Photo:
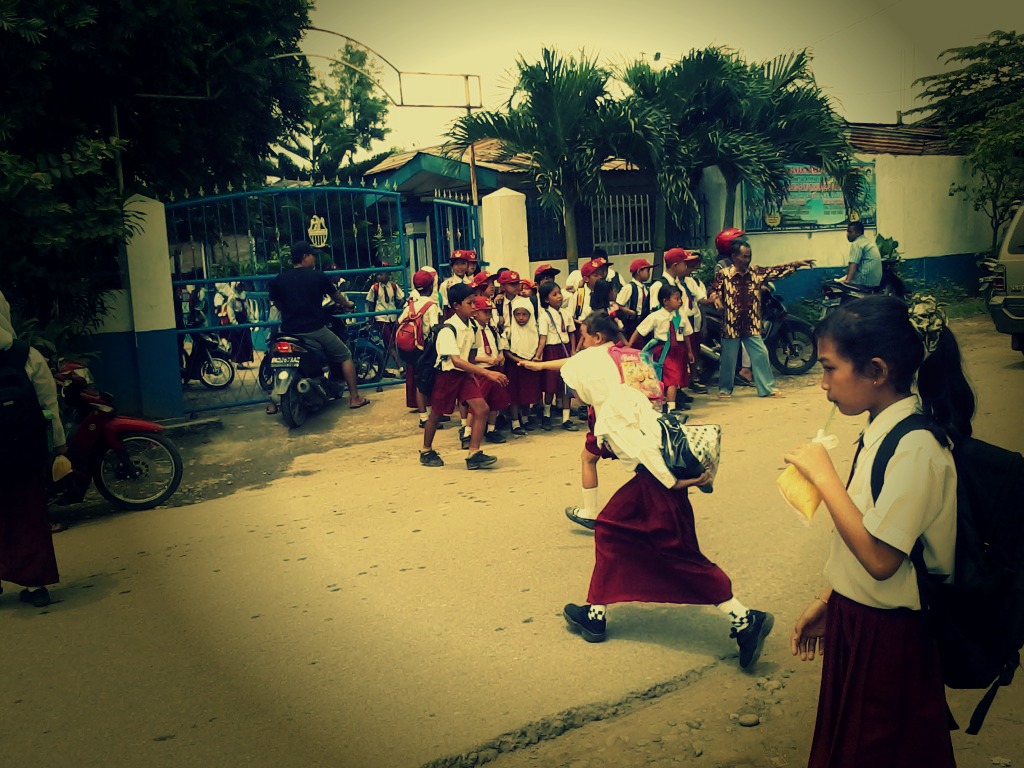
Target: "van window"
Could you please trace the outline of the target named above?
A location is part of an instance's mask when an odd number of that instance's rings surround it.
[[[1024,214],[1019,210],[1011,224],[1012,229],[1007,233],[1007,243],[1006,252],[1009,254],[1024,254]]]

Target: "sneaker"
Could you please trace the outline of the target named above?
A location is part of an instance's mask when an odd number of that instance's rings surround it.
[[[440,423],[447,423],[451,422],[451,416],[449,415],[443,415],[440,419]]]
[[[37,608],[45,607],[51,603],[51,600],[48,591],[44,586],[35,590],[25,589],[20,592],[19,599],[23,602],[27,603]]]
[[[552,429],[551,416],[543,416],[540,420],[540,426],[543,431],[551,431]]]
[[[531,432],[536,430],[537,426],[534,419],[528,420],[522,420],[522,428],[527,432]]]
[[[594,530],[596,526],[596,520],[582,515],[581,514],[584,510],[578,507],[567,507],[564,511],[567,518],[576,523],[590,530]]]
[[[606,619],[591,619],[588,615],[590,604],[585,604],[580,606],[570,603],[563,607],[563,616],[571,630],[580,634],[585,641],[592,643],[602,642],[605,638],[606,632]]]
[[[735,639],[739,647],[739,666],[745,670],[751,668],[760,657],[765,640],[772,630],[774,622],[773,614],[751,609],[747,613],[748,623],[741,631],[734,628],[730,631],[730,637]]]
[[[436,451],[431,449],[425,452],[420,452],[420,463],[425,466],[434,467],[444,466],[444,462],[440,456]]]
[[[561,424],[563,430],[568,431],[574,432],[579,431],[579,427],[571,420],[567,420]]]
[[[506,442],[506,440],[499,431],[495,430],[490,431],[485,434],[485,440],[490,443],[501,444]]]
[[[467,450],[469,447],[471,433],[469,428],[460,428],[460,444],[462,450]]]
[[[419,429],[424,429],[427,422],[425,420],[421,420],[420,422],[419,420]]]
[[[693,402],[693,397],[687,394],[683,389],[679,389],[677,393],[677,402],[688,403]]]
[[[580,420],[585,422],[588,421],[588,410],[586,406],[581,406],[577,407],[576,417]]]
[[[468,470],[484,469],[496,463],[497,458],[493,456],[485,454],[481,451],[479,451],[466,459],[466,465]]]
[[[510,432],[513,436],[518,437],[525,437],[528,433],[522,426],[513,428]]]
[[[689,389],[696,394],[708,394],[708,387],[701,383],[696,381],[689,384]]]

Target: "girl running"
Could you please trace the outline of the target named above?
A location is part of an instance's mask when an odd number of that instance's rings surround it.
[[[844,486],[825,448],[813,443],[785,456],[821,493],[835,526],[824,574],[828,585],[797,620],[791,639],[792,652],[807,661],[828,648],[824,659],[817,716],[809,763],[810,768],[844,768],[919,765],[940,768],[955,765],[948,727],[943,679],[936,648],[922,615],[915,571],[908,554],[920,539],[928,572],[951,574],[956,532],[956,472],[949,445],[971,435],[975,398],[963,373],[958,345],[933,299],[925,297],[911,309],[894,297],[873,296],[850,303],[824,319],[815,331],[826,396],[845,416],[868,412],[868,422],[860,438],[850,481]],[[881,441],[896,425],[913,413],[922,413],[932,421],[930,431],[912,431],[903,437],[889,463],[878,499],[871,497],[871,469]]]

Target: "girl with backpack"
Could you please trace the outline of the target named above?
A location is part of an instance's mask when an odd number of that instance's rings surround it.
[[[407,408],[414,409],[419,413],[419,427],[423,428],[427,420],[427,397],[415,387],[415,369],[422,353],[424,339],[432,327],[440,322],[440,310],[432,290],[436,275],[421,269],[414,274],[412,282],[414,290],[398,320],[396,334],[396,345],[405,362],[405,387]]]
[[[665,387],[666,408],[674,410],[679,390],[689,384],[688,368],[693,359],[693,352],[687,338],[694,333],[688,318],[680,309],[683,305],[682,290],[675,285],[665,283],[658,292],[659,309],[653,312],[638,325],[630,340],[630,346],[638,349],[643,338],[650,338],[651,356],[661,366],[661,379]]]
[[[921,608],[917,576],[909,555],[919,539],[923,542],[923,561],[930,574],[952,574],[957,526],[957,476],[949,444],[971,437],[975,400],[962,369],[959,347],[934,300],[921,300],[912,309],[895,297],[875,296],[852,302],[825,318],[816,330],[819,359],[823,367],[822,389],[844,415],[868,414],[868,422],[860,438],[849,481],[844,484],[824,447],[814,442],[785,456],[821,493],[835,526],[824,574],[828,585],[797,620],[791,638],[791,652],[808,661],[829,647],[824,659],[817,717],[809,762],[810,768],[839,768],[923,765],[935,768],[954,766],[943,680],[937,648]],[[875,499],[871,487],[872,464],[886,435],[913,413],[923,413],[931,422],[929,430],[910,431],[900,440],[886,467],[884,483]]]

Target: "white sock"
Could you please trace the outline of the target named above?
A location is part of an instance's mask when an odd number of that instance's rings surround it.
[[[585,488],[582,490],[583,500],[583,516],[589,519],[596,519],[599,513],[598,488]]]
[[[490,424],[490,422],[487,426],[486,432],[489,433],[494,432],[496,428],[495,424]]]
[[[468,417],[466,418],[461,418],[461,426],[466,429],[469,425],[469,421]]]
[[[722,612],[730,616],[733,626],[738,627],[745,626],[748,620],[747,615],[749,611],[743,604],[734,597],[729,600],[715,606]]]
[[[419,421],[421,424],[426,422],[428,419],[428,414],[424,413],[420,413],[419,416]]]
[[[562,408],[562,419],[563,423],[570,421],[571,417],[571,410],[567,408]]]
[[[550,418],[551,412],[551,405],[546,403],[543,407],[543,414],[545,419]]]
[[[513,429],[519,429],[521,428],[521,424],[519,419],[513,419],[512,418],[511,423]]]
[[[606,605],[601,605],[591,604],[588,609],[587,618],[591,620],[605,620],[606,616]]]

